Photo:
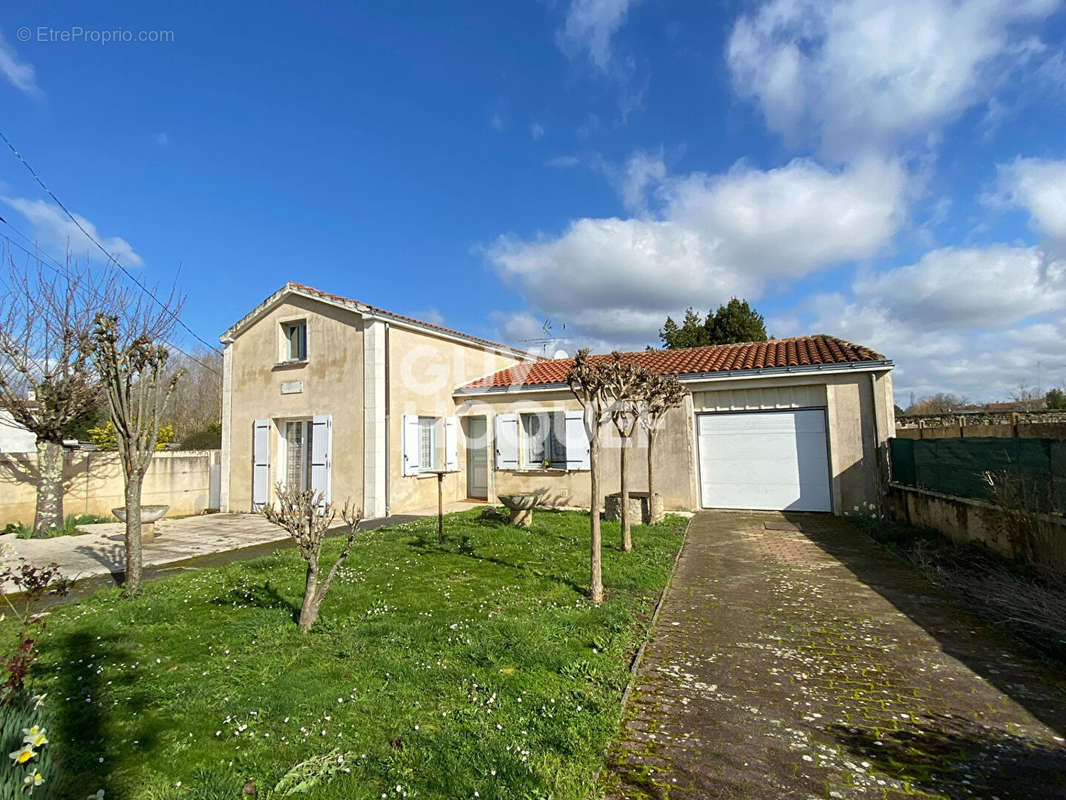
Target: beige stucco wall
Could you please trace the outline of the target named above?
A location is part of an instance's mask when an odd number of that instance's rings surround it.
[[[716,381],[705,384],[693,394],[695,411],[762,410],[782,408],[826,407],[828,450],[831,475],[831,493],[835,512],[849,511],[864,502],[879,502],[879,483],[883,477],[883,463],[887,440],[894,431],[891,378],[890,373],[853,372],[841,374],[809,375]]]
[[[331,496],[338,505],[348,499],[361,506],[363,493],[363,350],[361,317],[353,312],[299,296],[291,296],[238,335],[231,345],[231,371],[228,510],[250,512],[252,492],[252,440],[254,419],[271,419],[270,484],[272,488],[284,472],[279,456],[281,429],[278,423],[290,419],[307,419],[318,413],[332,415],[332,447]],[[280,364],[281,348],[280,323],[296,319],[307,319],[307,361],[293,365]],[[282,394],[282,383],[302,382],[302,392]]]
[[[489,395],[464,399],[459,408],[461,417],[486,416],[489,441],[489,495],[495,500],[500,494],[539,493],[544,505],[589,507],[590,502],[590,473],[583,470],[495,470],[494,418],[496,414],[511,413],[557,412],[581,409],[580,404],[568,390],[550,392]],[[693,466],[695,459],[691,420],[691,405],[688,401],[685,406],[670,412],[657,438],[655,452],[655,477],[657,493],[662,494],[666,509],[693,509],[696,503],[696,490]],[[605,495],[619,491],[621,440],[613,426],[609,424],[603,427],[601,434],[601,490]],[[641,430],[629,448],[629,490],[647,492],[647,442],[645,433]]]
[[[856,372],[836,375],[811,375],[723,380],[692,385],[693,393],[683,408],[670,412],[656,447],[656,489],[663,495],[666,508],[695,510],[699,506],[694,425],[694,413],[707,412],[825,407],[833,505],[837,514],[866,502],[878,502],[886,441],[893,432],[891,375]],[[543,494],[545,504],[589,506],[589,472],[496,470],[494,462],[494,417],[497,413],[570,410],[581,407],[568,391],[511,393],[462,398],[460,416],[486,415],[488,424],[490,463],[490,495],[537,492]],[[619,483],[619,440],[609,426],[604,428],[603,493],[617,492]],[[642,431],[631,450],[631,490],[646,491],[646,440]]]
[[[211,466],[220,463],[220,451],[161,452],[155,455],[145,476],[141,503],[170,505],[168,516],[200,513],[208,507]],[[124,485],[118,455],[112,452],[77,450],[64,453],[64,514],[91,514],[107,517],[111,516],[111,509],[124,505]],[[0,526],[19,522],[33,524],[36,494],[36,453],[0,455]]]
[[[388,334],[388,456],[389,508],[391,513],[404,513],[434,508],[437,503],[437,476],[402,476],[402,419],[405,414],[433,417],[457,416],[454,389],[478,378],[520,363],[521,359],[471,344],[467,344],[428,333],[391,325]],[[461,429],[458,434],[458,472],[446,475],[443,484],[445,503],[465,498],[467,493],[465,440]],[[438,464],[444,466],[444,437],[442,431],[438,436]]]

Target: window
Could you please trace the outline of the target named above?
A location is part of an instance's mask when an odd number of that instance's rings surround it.
[[[526,469],[559,468],[566,469],[565,424],[565,415],[560,412],[538,414],[521,414],[521,423],[524,442],[522,467]]]
[[[423,472],[434,472],[438,470],[437,449],[437,436],[438,418],[426,417],[419,417],[419,470]]]
[[[307,357],[307,329],[306,320],[282,323],[283,347],[283,361],[305,361]]]
[[[303,492],[311,487],[312,422],[308,421],[290,421],[285,423],[285,447],[286,451],[285,466],[285,482],[287,487],[294,487]]]

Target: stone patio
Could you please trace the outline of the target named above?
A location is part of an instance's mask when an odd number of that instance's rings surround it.
[[[642,662],[624,717],[621,743],[610,755],[602,777],[603,798],[648,798],[1065,798],[1066,790],[1066,673],[1011,637],[985,625],[918,574],[841,519],[823,515],[702,512],[692,521],[678,569]]]

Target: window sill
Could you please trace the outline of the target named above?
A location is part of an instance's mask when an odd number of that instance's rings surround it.
[[[308,359],[304,359],[302,360],[297,360],[277,362],[272,368],[273,371],[293,369],[299,368],[308,365]]]
[[[552,467],[548,468],[538,467],[522,467],[511,471],[517,474],[566,474],[570,471],[564,467]]]

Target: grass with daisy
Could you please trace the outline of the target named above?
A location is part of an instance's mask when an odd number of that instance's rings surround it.
[[[58,797],[83,798],[99,791],[108,800],[220,800],[244,796],[360,800],[391,798],[577,799],[589,794],[606,745],[615,736],[630,663],[680,547],[685,520],[673,516],[657,527],[634,526],[634,553],[620,552],[618,524],[604,523],[603,575],[608,597],[600,607],[587,602],[588,514],[538,510],[528,531],[469,512],[446,517],[446,543],[437,544],[435,518],[361,534],[324,603],[319,621],[307,636],[293,622],[303,592],[303,563],[292,549],[261,559],[183,574],[148,584],[136,600],[123,599],[115,588],[53,610],[29,679],[32,691],[46,693],[53,714],[46,734],[62,772]],[[342,542],[329,540],[323,558],[335,557]]]

